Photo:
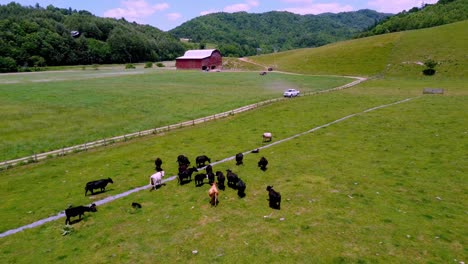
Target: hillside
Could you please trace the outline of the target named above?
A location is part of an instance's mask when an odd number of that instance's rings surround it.
[[[110,18],[103,18],[97,17],[87,11],[80,11],[56,8],[50,5],[45,8],[38,5],[26,7],[13,2],[6,5],[0,5],[0,67],[0,72],[8,72],[20,70],[31,70],[31,67],[37,67],[59,65],[74,65],[110,63],[133,63],[137,62],[171,60],[183,54],[184,48],[178,40],[169,34],[153,27],[128,22],[123,19],[118,20]]]
[[[468,76],[467,66],[468,57],[466,50],[468,43],[468,19],[461,22],[425,29],[393,33],[335,43],[317,48],[302,49],[259,56],[250,57],[249,59],[266,66],[270,66],[278,70],[312,74],[364,75],[369,76],[381,75],[394,76],[420,76],[424,68],[421,64],[428,59],[432,59],[438,62],[436,76],[461,77]]]
[[[238,57],[269,53],[307,47],[315,47],[342,40],[349,39],[354,35],[390,15],[368,10],[360,10],[360,11],[335,14],[328,13],[319,15],[299,15],[287,12],[270,12],[259,14],[252,14],[244,12],[232,13],[216,13],[197,17],[168,32],[179,38],[188,38],[197,43],[217,43],[220,50],[224,56]]]
[[[376,35],[407,30],[427,28],[461,21],[468,19],[468,0],[440,0],[437,4],[431,5],[427,4],[421,7],[422,8],[415,7],[407,11],[404,11],[394,16],[388,17],[367,31],[358,35],[361,37]]]

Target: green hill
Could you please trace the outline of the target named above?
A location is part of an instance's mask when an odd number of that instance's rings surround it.
[[[224,56],[231,56],[235,57],[269,53],[280,50],[281,51],[307,47],[315,47],[338,41],[352,38],[355,34],[373,25],[389,15],[370,10],[361,10],[354,12],[345,12],[337,14],[328,13],[317,15],[299,15],[287,12],[280,12],[276,11],[258,14],[252,14],[244,12],[232,13],[215,13],[195,18],[170,31],[175,36],[179,38],[187,38],[199,43],[217,43],[220,50]]]
[[[436,67],[436,76],[447,76],[451,77],[468,76],[467,67],[468,55],[466,51],[468,44],[468,20],[460,22],[427,29],[400,32],[340,42],[316,48],[302,49],[259,56],[250,57],[249,59],[266,66],[270,66],[278,70],[312,74],[364,75],[369,76],[381,75],[394,76],[419,76],[424,68],[421,64],[430,58],[439,63]]]
[[[101,18],[95,16],[87,11],[56,8],[50,4],[46,9],[38,5],[26,7],[13,2],[6,5],[0,5],[0,72],[8,72],[20,70],[29,70],[34,67],[61,65],[77,65],[111,63],[132,63],[150,61],[172,60],[183,54],[184,50],[182,43],[171,35],[156,28],[150,26],[127,22],[123,19]]]
[[[360,34],[361,37],[402,31],[406,30],[427,28],[461,21],[468,19],[468,0],[441,0],[433,5],[427,4],[422,6],[421,8],[415,7],[408,11],[404,11],[394,16],[388,17],[364,33]]]

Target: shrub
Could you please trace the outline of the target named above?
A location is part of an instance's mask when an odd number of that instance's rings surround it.
[[[155,64],[157,65],[155,66],[160,67],[165,67],[163,63],[159,62]]]
[[[132,64],[126,64],[125,69],[135,69],[136,67]]]
[[[429,76],[434,75],[436,71],[434,68],[437,66],[438,62],[434,61],[436,60],[429,59],[425,61],[424,64],[427,68],[423,70],[423,74]]]
[[[153,63],[151,62],[146,62],[144,68],[152,68],[153,67]]]

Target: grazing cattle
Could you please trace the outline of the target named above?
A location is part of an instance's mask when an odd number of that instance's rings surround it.
[[[158,188],[162,185],[162,178],[164,177],[165,173],[164,171],[159,171],[150,176],[150,185],[153,187],[149,190],[154,190]]]
[[[273,186],[267,186],[266,190],[269,192],[269,206],[274,209],[280,209],[281,197],[280,193],[275,191],[273,188]]]
[[[195,186],[199,186],[203,185],[203,182],[206,177],[206,174],[201,173],[196,175],[195,176],[194,178],[195,182]]]
[[[83,214],[84,216],[84,212],[95,212],[97,211],[96,206],[94,203],[92,205],[88,207],[86,206],[70,207],[67,209],[65,211],[66,218],[65,225],[69,224],[67,223],[71,224],[70,218],[72,217],[79,216],[79,218],[80,220]]]
[[[215,181],[215,176],[213,172],[209,172],[211,173],[207,173],[206,175],[208,179],[209,184],[212,185]]]
[[[245,192],[246,186],[246,184],[239,178],[237,183],[236,185],[238,196],[242,198],[246,196]]]
[[[208,165],[205,169],[207,174],[212,173],[213,173],[213,170],[211,165]]]
[[[189,168],[181,172],[179,172],[178,177],[178,181],[179,185],[183,184],[183,183],[187,178],[190,182],[191,181],[191,177],[193,173],[193,172],[197,172],[199,170],[195,167],[191,167],[193,168]]]
[[[211,163],[211,159],[205,155],[201,155],[201,156],[196,157],[196,163],[198,168],[202,168],[201,167],[205,166],[205,162]]]
[[[162,161],[159,157],[155,159],[155,170],[158,171],[162,171],[162,167],[161,169],[162,163]]]
[[[268,142],[272,140],[272,133],[268,132],[264,132],[262,138],[263,136],[263,142],[267,142],[268,140]]]
[[[260,149],[258,148],[253,150],[252,149],[251,153],[259,153]]]
[[[228,168],[226,176],[228,184],[228,186],[235,189],[236,187],[236,185],[239,179],[237,175],[237,174],[234,173],[229,169]]]
[[[225,190],[225,178],[224,174],[220,171],[217,171],[216,173],[218,184],[218,188],[222,190]]]
[[[259,160],[258,164],[258,168],[259,166],[261,170],[265,171],[267,169],[266,167],[268,164],[268,160],[264,157],[263,157]]]
[[[141,209],[142,208],[141,204],[140,204],[136,202],[132,202],[132,207],[136,209]]]
[[[210,204],[213,206],[217,206],[218,202],[218,194],[219,194],[218,190],[216,186],[216,183],[213,183],[211,187],[208,192],[210,199]]]
[[[237,153],[235,157],[236,163],[236,165],[242,165],[243,163],[243,155],[242,153],[238,153],[238,155]]]
[[[112,179],[111,178],[105,179],[104,179],[88,182],[85,187],[85,196],[86,196],[88,191],[90,191],[92,195],[94,194],[93,190],[96,189],[100,189],[102,193],[103,192],[108,183],[113,183]]]
[[[177,161],[180,167],[181,165],[185,165],[189,166],[190,165],[190,161],[189,161],[188,157],[187,157],[183,155],[179,155],[177,158]]]

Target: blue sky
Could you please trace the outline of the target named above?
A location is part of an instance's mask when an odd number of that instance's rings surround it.
[[[33,6],[37,3],[44,8],[50,5],[61,8],[70,8],[80,10],[86,10],[97,16],[103,17],[124,18],[128,21],[151,25],[165,31],[172,29],[191,19],[203,15],[216,12],[234,12],[245,11],[249,13],[262,13],[270,11],[287,11],[298,14],[318,14],[328,12],[336,13],[350,11],[356,11],[362,9],[371,9],[381,12],[392,13],[396,13],[416,7],[420,7],[424,3],[431,4],[437,2],[437,0],[344,0],[96,0],[92,1],[88,0],[21,0],[15,2],[25,6]],[[0,0],[0,4],[4,5],[13,1]]]

